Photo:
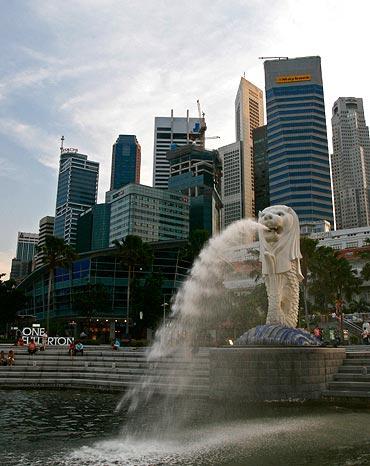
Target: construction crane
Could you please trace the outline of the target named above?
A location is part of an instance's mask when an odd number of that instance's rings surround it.
[[[199,118],[199,122],[195,123],[191,133],[189,135],[189,139],[193,141],[197,140],[201,140],[207,128],[205,121],[205,113],[201,111],[200,102],[198,98],[197,100],[198,114]],[[217,137],[212,137],[215,138]]]
[[[281,60],[283,59],[288,60],[289,58],[290,57],[282,56],[271,56],[269,57],[257,57],[260,59],[264,59],[262,60],[269,59],[276,59]]]

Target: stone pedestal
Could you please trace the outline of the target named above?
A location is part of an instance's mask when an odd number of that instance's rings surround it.
[[[320,398],[323,391],[345,358],[345,348],[299,347],[237,347],[233,348],[210,348],[210,394],[211,398],[247,401],[271,401],[308,400]]]

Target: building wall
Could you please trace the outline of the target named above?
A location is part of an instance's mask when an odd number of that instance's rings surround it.
[[[94,317],[101,318],[114,318],[122,321],[126,314],[128,269],[120,263],[120,259],[115,254],[114,249],[96,251],[81,255],[79,259],[74,262],[69,269],[57,268],[55,275],[55,304],[50,313],[50,318],[67,319],[82,317],[80,311],[73,306],[73,294],[82,293],[87,284],[100,284],[107,288],[110,299],[105,310]],[[190,264],[180,258],[179,252],[185,245],[184,241],[172,241],[153,244],[154,263],[147,268],[138,269],[135,273],[135,277],[142,285],[149,273],[161,274],[163,279],[162,292],[168,303],[187,275]],[[45,319],[47,310],[48,274],[46,267],[41,267],[28,276],[19,286],[26,293],[27,303],[22,310],[23,315],[34,315],[38,320]]]
[[[97,250],[107,248],[109,247],[110,215],[111,204],[101,203],[103,204],[96,204],[83,213],[81,215],[78,219],[77,228],[77,234],[76,249],[78,253]]]
[[[40,236],[36,233],[18,232],[17,246],[16,257],[12,261],[11,267],[10,278],[19,281],[21,280],[31,271],[33,259],[36,253],[36,247]]]
[[[112,157],[111,180],[110,190],[118,189],[130,183],[140,183],[141,150],[141,146],[139,144],[135,135],[119,135],[112,149]]]
[[[169,164],[165,154],[175,145],[179,147],[188,144],[192,141],[197,145],[204,148],[204,131],[200,137],[199,129],[205,126],[204,118],[176,117],[173,116],[173,110],[170,117],[155,117],[154,134],[154,150],[153,173],[153,187],[163,189],[167,189],[168,185],[169,171]]]
[[[256,86],[242,77],[240,83],[235,101],[236,141],[242,141],[243,162],[242,167],[243,173],[242,178],[243,200],[243,217],[255,217],[254,173],[253,154],[253,129],[264,125],[263,91]]]
[[[145,241],[160,241],[184,239],[188,237],[189,229],[189,205],[187,196],[142,185],[131,184],[114,192],[110,192],[111,214],[109,240],[110,246],[115,239],[120,240],[129,234],[139,236]]]
[[[223,229],[232,223],[243,218],[243,198],[242,179],[243,173],[242,169],[243,165],[242,144],[240,141],[219,148],[218,150],[222,164],[222,173],[221,194],[223,206],[222,213],[222,227]]]
[[[334,103],[332,118],[333,140],[332,168],[333,176],[334,200],[337,228],[352,228],[370,225],[370,148],[369,131],[366,125],[362,99],[349,97],[340,98]]]
[[[301,222],[311,222],[319,220],[326,220],[333,224],[333,213],[331,183],[328,150],[323,88],[320,57],[304,57],[300,58],[277,60],[269,60],[264,62],[265,72],[267,117],[270,200],[272,204],[284,204],[293,208],[297,213]]]
[[[254,172],[255,200],[256,217],[259,211],[261,211],[270,205],[269,180],[268,154],[267,145],[267,127],[266,125],[253,130],[253,150]]]
[[[221,197],[221,186],[222,166],[218,151],[209,151],[191,144],[184,147],[178,148],[168,152],[167,155],[170,165],[170,177],[168,181],[168,187],[170,191],[178,192],[190,199],[190,230],[201,229],[205,229],[212,235],[221,230],[221,210],[222,206]]]
[[[39,233],[38,248],[42,248],[45,244],[47,236],[52,236],[54,232],[54,224],[55,218],[51,216],[46,216],[41,218],[39,224]],[[43,254],[40,252],[35,255],[35,268],[40,267],[43,262]]]
[[[63,238],[67,244],[75,245],[77,232],[77,222],[80,214],[96,203],[97,195],[99,164],[96,162],[88,161],[86,155],[66,149],[61,154],[60,159],[55,218],[54,229],[54,235]]]

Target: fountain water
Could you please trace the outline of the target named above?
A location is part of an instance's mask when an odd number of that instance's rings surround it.
[[[118,410],[128,403],[129,411],[133,411],[140,405],[147,402],[155,392],[171,392],[171,395],[180,395],[190,390],[194,393],[199,384],[196,379],[202,356],[197,352],[201,342],[210,337],[208,330],[217,323],[227,319],[230,309],[229,294],[224,285],[225,280],[232,274],[234,267],[230,259],[230,254],[237,250],[248,248],[254,240],[258,229],[268,228],[250,219],[236,221],[220,234],[210,239],[197,258],[187,279],[177,294],[172,305],[172,313],[168,323],[160,328],[156,333],[154,344],[148,351],[147,359],[150,364],[150,374],[144,376],[141,384],[126,393],[118,406]],[[162,363],[164,359],[172,361],[172,368],[164,373]],[[170,404],[170,400],[166,400],[167,408]],[[181,372],[177,369],[182,366]]]

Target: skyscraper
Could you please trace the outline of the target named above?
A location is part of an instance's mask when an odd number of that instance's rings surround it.
[[[269,173],[270,198],[271,204],[284,204],[292,207],[297,213],[301,222],[308,223],[320,220],[326,220],[333,224],[333,214],[331,184],[324,103],[323,88],[320,57],[305,57],[291,59],[269,60],[264,63],[265,71]]]
[[[111,179],[110,190],[118,189],[130,183],[140,183],[141,148],[135,135],[119,135],[112,149],[112,156]]]
[[[254,179],[253,156],[253,130],[258,127],[262,126],[264,123],[263,92],[256,86],[242,77],[240,83],[235,101],[236,141],[242,141],[242,151],[243,157],[242,172],[242,207],[243,217],[255,217]]]
[[[18,232],[17,248],[16,254],[16,258],[12,260],[11,272],[10,273],[10,278],[18,281],[24,278],[27,274],[31,272],[32,261],[34,256],[36,252],[36,246],[38,242],[39,235],[35,233]]]
[[[369,130],[366,125],[363,107],[363,102],[361,98],[343,97],[337,100],[333,106],[332,118],[333,142],[332,167],[336,223],[337,229],[353,228],[370,225],[370,151]]]
[[[45,245],[47,236],[52,236],[54,232],[54,224],[55,218],[51,216],[46,216],[41,218],[39,224],[39,236],[37,245],[39,249]],[[43,263],[43,254],[40,252],[35,255],[35,268],[40,267]]]
[[[262,126],[253,130],[253,148],[254,170],[255,201],[256,215],[261,211],[270,205],[269,186],[269,171],[268,162],[267,139],[267,125]]]
[[[62,149],[60,157],[59,172],[56,205],[56,209],[54,229],[54,235],[63,238],[67,244],[75,245],[76,241],[77,221],[80,214],[96,203],[98,182],[99,163],[87,160],[87,155],[78,153],[77,149]]]
[[[154,140],[153,186],[156,188],[167,189],[168,185],[169,171],[169,163],[166,157],[166,153],[175,146],[182,146],[193,142],[198,146],[204,148],[204,143],[206,126],[204,117],[198,118],[190,118],[187,110],[187,117],[174,117],[171,109],[171,117],[155,117]]]
[[[223,206],[222,213],[222,228],[225,228],[232,223],[243,218],[243,191],[242,187],[243,165],[243,159],[242,142],[240,141],[218,148],[219,155],[222,163],[222,171],[221,194]]]
[[[220,231],[221,227],[221,210],[222,206],[221,197],[221,185],[222,167],[220,158],[217,150],[209,151],[192,144],[189,145],[172,150],[167,153],[167,158],[170,164],[170,177],[168,181],[168,189],[182,194],[190,199],[190,231],[198,229],[203,229],[208,231],[211,235]]]

